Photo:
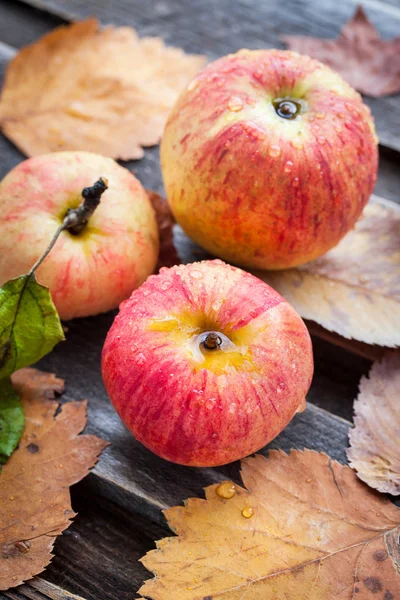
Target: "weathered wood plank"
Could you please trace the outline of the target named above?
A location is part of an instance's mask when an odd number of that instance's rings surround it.
[[[0,599],[19,600],[86,600],[86,599],[61,588],[57,585],[46,580],[40,577],[35,577],[35,578],[20,586],[11,590],[7,591],[0,595]],[[53,570],[50,566],[50,572]]]
[[[356,4],[355,0],[343,0],[339,2],[317,2],[313,0],[289,0],[283,4],[280,0],[271,0],[254,4],[253,0],[221,0],[217,3],[212,0],[204,0],[200,3],[195,0],[167,0],[163,2],[143,2],[139,0],[104,2],[89,0],[83,3],[79,0],[23,0],[28,4],[42,9],[67,20],[73,20],[95,15],[104,23],[135,26],[141,35],[161,35],[169,44],[181,46],[187,51],[207,54],[210,60],[241,48],[283,47],[278,36],[282,34],[311,35],[317,37],[336,37],[340,29],[354,11]],[[400,94],[393,96],[378,99],[366,98],[376,120],[378,134],[382,145],[400,151]],[[376,24],[384,38],[397,37],[400,27],[400,7],[382,2],[367,0],[364,4],[370,18]]]

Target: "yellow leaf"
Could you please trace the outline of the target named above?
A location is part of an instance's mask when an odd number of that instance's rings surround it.
[[[146,567],[155,573],[156,578],[146,582],[139,591],[144,596],[159,600],[334,600],[365,600],[375,598],[394,600],[400,593],[400,558],[398,540],[400,529],[400,510],[360,482],[353,470],[335,463],[325,454],[307,451],[293,451],[288,455],[281,451],[271,451],[268,460],[259,455],[242,461],[242,478],[247,490],[236,485],[236,494],[232,495],[231,485],[219,489],[216,484],[206,488],[206,500],[190,498],[184,507],[176,507],[165,511],[169,526],[178,536],[158,541],[156,550],[149,552],[142,561]],[[380,590],[380,596],[372,595]]]
[[[134,29],[126,27],[115,28],[110,26],[100,30],[96,19],[89,20],[58,28],[19,52],[8,67],[0,104],[0,124],[4,133],[28,156],[62,150],[84,150],[122,159],[141,158],[143,154],[142,146],[151,146],[159,142],[167,116],[178,95],[204,63],[204,57],[186,55],[181,49],[166,47],[160,38],[139,38]]]
[[[400,250],[400,210],[396,205],[380,200],[367,205],[361,218],[354,229],[333,249],[321,258],[295,269],[277,272],[257,272],[256,275],[268,283],[279,292],[292,304],[302,317],[317,322],[326,329],[337,333],[346,338],[351,338],[370,344],[392,347],[400,346]]]
[[[360,384],[360,392],[354,405],[355,419],[355,428],[349,432],[350,448],[346,451],[351,466],[357,470],[359,478],[381,492],[400,495],[400,354],[388,352],[380,362],[375,362],[372,367],[368,378],[362,377]]]
[[[0,476],[0,591],[18,585],[42,571],[52,558],[52,549],[57,535],[69,526],[74,515],[71,505],[69,487],[84,477],[94,465],[106,442],[93,435],[78,435],[86,425],[86,402],[69,402],[63,405],[61,412],[55,416],[59,403],[53,400],[54,393],[63,391],[63,381],[50,374],[31,369],[22,369],[12,375],[12,381],[21,398],[25,415],[25,429],[18,447],[4,467]]]

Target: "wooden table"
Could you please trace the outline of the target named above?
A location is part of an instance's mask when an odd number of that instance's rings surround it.
[[[66,380],[65,400],[89,398],[88,432],[95,433],[112,442],[89,477],[72,489],[73,507],[79,513],[73,524],[55,543],[55,559],[43,575],[30,583],[0,595],[4,598],[33,600],[79,598],[98,600],[122,600],[135,597],[137,589],[150,575],[137,560],[154,545],[154,540],[169,534],[162,512],[165,507],[182,503],[188,497],[202,495],[202,487],[224,478],[238,479],[238,463],[215,469],[191,469],[166,463],[138,444],[121,423],[110,404],[102,384],[100,369],[100,353],[105,336],[116,312],[70,323],[66,341],[40,363],[41,368],[53,371]],[[141,35],[157,35],[189,52],[204,53],[211,59],[241,48],[281,47],[279,34],[310,34],[323,37],[334,37],[356,7],[353,1],[330,2],[326,0],[137,0],[29,0],[25,2],[1,0],[0,5],[0,66],[2,72],[15,51],[61,23],[91,15],[96,16],[105,24],[134,25]],[[298,415],[286,429],[269,447],[290,448],[310,448],[327,452],[332,458],[344,462],[353,403],[361,376],[367,373],[371,363],[367,358],[314,336],[315,376],[308,397],[307,412]],[[366,99],[375,117],[380,141],[380,171],[375,193],[399,203],[400,95],[379,99]],[[385,38],[400,34],[400,0],[364,0],[364,7]],[[157,147],[146,151],[144,160],[124,165],[135,172],[145,186],[163,192]],[[24,158],[5,137],[0,137],[0,177]]]

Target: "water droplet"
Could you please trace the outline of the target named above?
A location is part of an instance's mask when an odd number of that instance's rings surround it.
[[[312,481],[311,477],[310,479],[308,479],[307,478],[306,483],[310,483]]]
[[[135,359],[136,364],[141,365],[142,365],[146,362],[146,358],[144,354],[143,353],[139,353],[136,357],[136,361]]]
[[[252,507],[244,507],[241,512],[242,516],[246,518],[250,518],[254,515],[254,511]]]
[[[243,107],[243,103],[242,99],[238,96],[231,96],[228,101],[228,109],[233,112],[237,112],[241,111]]]
[[[276,145],[272,145],[268,150],[268,154],[272,157],[279,157],[281,154],[281,149],[280,147]]]
[[[241,123],[241,125],[244,131],[249,135],[255,139],[262,140],[266,139],[266,132],[260,127],[254,123],[252,122],[243,122],[245,123]]]
[[[187,89],[188,91],[192,91],[196,89],[198,87],[199,83],[198,79],[194,79],[188,84]]]
[[[291,145],[296,149],[300,149],[299,150],[303,148],[303,142],[297,139],[295,139],[291,141]]]
[[[160,287],[164,292],[172,287],[172,283],[170,281],[166,281],[162,283]]]
[[[359,283],[364,284],[368,282],[369,281],[369,277],[367,275],[361,274],[358,277],[358,279]]]
[[[286,161],[284,165],[284,170],[286,173],[290,173],[292,170],[294,165],[293,164],[291,161]]]
[[[340,113],[337,113],[338,118],[345,118],[346,115],[344,113],[338,112]]]
[[[216,494],[220,497],[226,499],[230,499],[235,496],[236,492],[236,488],[233,482],[232,482],[226,481],[228,482],[222,482],[216,489]]]
[[[339,126],[335,126],[335,130],[337,133],[341,133],[343,131],[342,127]]]
[[[345,104],[346,109],[350,112],[354,112],[355,109],[354,109],[353,105],[347,102]]]
[[[189,273],[192,278],[199,280],[203,278],[203,274],[201,271],[197,270],[190,270],[190,273]]]
[[[297,365],[296,361],[292,361],[292,367],[295,371],[297,367]]]
[[[324,145],[326,142],[326,138],[323,136],[319,136],[317,137],[317,141],[320,145]]]
[[[147,289],[143,289],[143,296],[147,297],[148,296],[149,296],[151,292],[149,292],[151,291]]]
[[[220,309],[221,303],[218,301],[217,301],[212,304],[212,308],[214,311],[218,311]]]
[[[299,186],[299,178],[297,177],[295,177],[292,182],[292,186],[296,188]]]
[[[285,383],[281,382],[278,386],[276,391],[278,392],[276,393],[280,393],[286,388]]]
[[[326,117],[326,113],[322,112],[317,112],[315,115],[316,118],[321,120],[325,118]]]
[[[161,267],[159,271],[159,274],[166,272],[170,271],[169,270],[169,268],[167,267]]]

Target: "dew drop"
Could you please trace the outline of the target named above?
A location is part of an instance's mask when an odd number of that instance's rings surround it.
[[[369,281],[369,277],[363,274],[360,274],[358,277],[358,279],[359,283],[364,284],[368,282]]]
[[[292,361],[292,367],[295,371],[297,367],[297,365],[296,361]]]
[[[235,496],[236,492],[236,488],[233,482],[232,482],[226,481],[228,482],[222,482],[216,489],[216,494],[220,497],[226,499],[230,499]]]
[[[141,365],[142,365],[146,362],[146,358],[144,354],[143,353],[139,353],[136,358],[136,364]]]
[[[221,302],[217,301],[212,304],[212,309],[217,312],[220,308],[220,303]]]
[[[354,112],[355,109],[354,109],[353,105],[347,102],[345,104],[346,109],[350,112]]]
[[[192,91],[196,89],[198,87],[199,83],[198,79],[194,79],[188,84],[187,89],[188,91]]]
[[[254,511],[252,507],[244,507],[241,512],[242,516],[246,518],[250,518],[254,515]]]
[[[334,128],[337,133],[341,133],[343,131],[342,127],[338,126],[334,126],[336,127]]]
[[[316,118],[321,120],[325,118],[326,117],[326,113],[322,112],[317,112],[315,115]]]
[[[303,148],[303,144],[300,140],[296,139],[295,139],[291,141],[291,145],[296,149],[300,149],[299,150]]]
[[[320,145],[324,145],[326,142],[326,138],[323,136],[319,136],[317,137],[317,141]]]
[[[203,278],[203,275],[201,271],[195,270],[190,270],[190,276],[195,279],[199,280]]]
[[[243,103],[242,99],[238,96],[231,96],[228,101],[228,109],[233,112],[237,112],[241,111],[243,107]]]
[[[292,170],[294,165],[293,164],[291,161],[286,161],[284,165],[284,170],[286,173],[290,173]]]
[[[270,156],[276,158],[280,156],[281,154],[281,149],[280,147],[276,145],[272,145],[268,150],[269,157]]]
[[[280,393],[286,388],[285,383],[281,382],[278,386],[276,391],[278,392],[276,393]]]
[[[292,182],[292,186],[295,188],[297,188],[299,185],[299,178],[297,177],[295,177]]]
[[[344,113],[338,112],[340,113],[337,113],[338,118],[345,118],[346,115]]]
[[[170,281],[166,281],[162,283],[161,286],[160,286],[163,291],[165,291],[171,288],[172,287],[172,283]]]

